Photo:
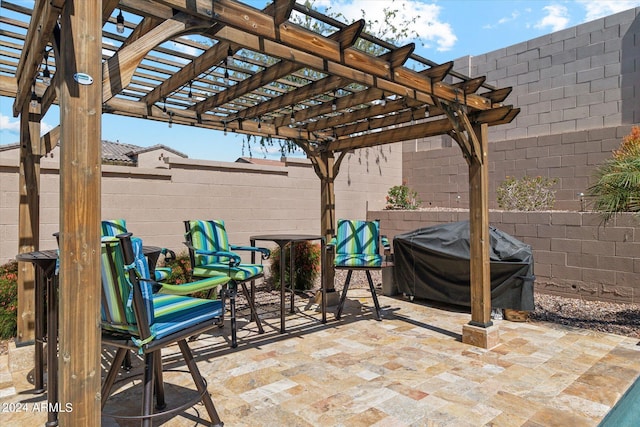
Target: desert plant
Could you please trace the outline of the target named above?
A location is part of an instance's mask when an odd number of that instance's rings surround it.
[[[631,133],[624,138],[619,149],[613,151],[613,157],[598,167],[594,175],[596,183],[588,189],[588,196],[593,199],[593,210],[599,212],[605,223],[618,213],[625,212],[633,212],[640,213],[640,127],[634,126]]]
[[[17,262],[13,261],[4,265],[0,266],[0,339],[8,339],[16,336],[17,330],[17,270],[18,266]]]
[[[496,188],[498,206],[502,209],[520,211],[530,211],[547,210],[552,209],[555,202],[555,191],[551,188],[557,183],[557,179],[538,176],[534,177],[525,176],[519,179],[508,175],[505,180]]]
[[[305,241],[295,242],[294,259],[294,274],[295,280],[294,289],[301,290],[308,290],[313,288],[314,282],[320,270],[320,249],[319,245]],[[279,289],[280,283],[280,273],[281,253],[280,248],[276,248],[271,254],[271,261],[270,271],[275,287]],[[285,254],[284,258],[285,266],[285,282],[290,283],[290,254],[289,245],[286,245],[284,249]]]
[[[387,210],[415,210],[419,208],[422,202],[416,197],[418,196],[417,192],[410,189],[404,182],[402,185],[394,186],[389,189],[386,198],[387,203],[384,209]]]

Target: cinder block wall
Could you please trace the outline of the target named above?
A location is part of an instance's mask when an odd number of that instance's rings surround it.
[[[513,123],[489,128],[490,194],[491,207],[495,207],[495,187],[508,176],[546,176],[558,179],[556,209],[580,210],[579,193],[586,193],[595,167],[603,162],[629,132],[632,125],[640,123],[640,8],[636,8],[480,55],[463,57],[455,61],[455,69],[470,76],[486,76],[488,84],[498,87],[513,87],[512,92],[504,102],[522,110]],[[406,182],[416,189],[428,206],[467,207],[467,167],[456,144],[448,136],[426,140],[405,142],[403,163]]]
[[[491,208],[498,208],[496,200],[496,189],[507,176],[521,177],[526,176],[542,176],[557,179],[554,187],[556,199],[553,209],[579,211],[589,207],[588,198],[579,195],[588,193],[588,189],[594,182],[593,175],[597,167],[610,157],[612,150],[617,149],[625,136],[631,131],[631,126],[614,127],[579,131],[555,135],[544,135],[513,140],[496,141],[489,144],[488,156],[489,162],[489,200]],[[405,182],[417,192],[425,207],[468,208],[468,166],[458,145],[434,150],[404,153],[403,158],[403,173]]]
[[[542,292],[578,298],[626,303],[640,303],[640,219],[630,214],[621,215],[604,227],[598,214],[582,212],[559,212],[553,211],[530,212],[490,211],[490,225],[507,233],[532,246],[536,279],[535,289]],[[403,211],[371,211],[367,213],[368,219],[381,219],[381,232],[391,239],[396,235],[436,224],[468,220],[469,214],[467,210],[457,210]]]
[[[320,182],[307,159],[289,159],[283,167],[174,158],[168,157],[167,169],[152,169],[104,165],[102,185],[102,218],[125,218],[129,230],[142,238],[148,244],[170,248],[178,252],[185,251],[183,219],[225,219],[232,243],[248,244],[250,235],[269,233],[292,233],[320,234]],[[389,146],[357,150],[344,158],[335,184],[337,217],[364,218],[368,209],[383,209],[388,188],[401,183],[401,145],[393,144]],[[14,159],[0,159],[0,264],[4,264],[15,257],[18,251],[18,223],[19,189],[18,162]],[[40,249],[49,249],[57,247],[52,234],[59,230],[59,167],[56,161],[42,158],[40,194]]]

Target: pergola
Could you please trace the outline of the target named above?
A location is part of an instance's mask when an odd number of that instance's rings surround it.
[[[463,329],[463,342],[487,348],[496,342],[497,332],[490,319],[487,135],[489,127],[511,122],[520,110],[503,104],[512,89],[487,86],[484,77],[468,77],[452,71],[453,63],[437,64],[415,54],[413,44],[397,47],[364,32],[365,21],[344,24],[289,0],[276,0],[261,11],[235,0],[36,0],[33,10],[2,0],[2,8],[24,19],[0,17],[0,95],[14,97],[13,114],[20,117],[21,131],[19,253],[39,249],[39,159],[61,139],[60,181],[60,302],[59,363],[60,402],[73,402],[73,412],[59,414],[63,425],[98,425],[100,421],[100,309],[101,113],[108,113],[294,142],[306,153],[321,181],[321,234],[330,237],[335,225],[334,182],[345,154],[354,149],[446,134],[456,140],[469,166],[471,245],[471,321]],[[54,102],[60,106],[60,126],[41,138],[40,120]],[[21,312],[33,311],[33,292],[20,287]],[[23,341],[32,332],[21,323]],[[298,23],[310,21],[317,32]]]

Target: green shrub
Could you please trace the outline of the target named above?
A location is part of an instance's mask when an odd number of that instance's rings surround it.
[[[386,203],[385,210],[416,210],[420,207],[421,201],[416,197],[418,196],[417,192],[410,189],[405,183],[401,185],[395,186],[390,188],[386,197]]]
[[[7,339],[15,337],[17,332],[17,281],[18,263],[14,261],[7,264],[0,266],[0,339]]]
[[[313,288],[314,282],[320,271],[320,246],[307,241],[295,242],[295,254],[294,262],[295,284],[294,289],[301,290],[308,290]],[[279,289],[280,283],[280,269],[281,255],[280,247],[271,252],[271,261],[270,271],[276,288]],[[290,256],[289,245],[284,247],[285,253],[284,261],[285,263],[285,281],[289,284],[290,278]]]
[[[548,210],[552,209],[555,202],[555,192],[552,188],[558,180],[539,176],[535,177],[530,177],[526,176],[520,179],[508,175],[505,180],[496,188],[498,206],[502,209],[506,210],[525,211],[531,211]]]
[[[593,199],[593,210],[599,212],[605,223],[618,213],[625,212],[635,212],[640,214],[640,127],[634,126],[630,135],[625,137],[619,149],[613,152],[613,157],[600,166],[594,174],[595,182],[588,190],[588,196]]]

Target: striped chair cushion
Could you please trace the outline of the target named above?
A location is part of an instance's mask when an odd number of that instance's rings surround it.
[[[334,264],[337,266],[348,266],[361,267],[365,266],[374,267],[379,267],[382,262],[382,258],[379,254],[379,221],[348,220],[340,219],[338,221],[336,241],[335,239],[336,254]]]
[[[120,241],[114,237],[107,236],[102,238],[101,262],[102,292],[101,318],[106,328],[137,334],[137,323],[132,303],[133,297],[133,286],[130,282],[120,246]],[[147,263],[142,252],[142,241],[138,238],[131,238],[136,258],[131,268],[135,268],[140,278],[149,279],[149,272]],[[140,286],[145,306],[145,311],[149,325],[154,323],[154,315],[152,297],[152,284],[147,280],[140,280]]]
[[[113,219],[111,220],[103,220],[101,223],[101,236],[116,236],[127,232],[126,223],[126,219]]]
[[[372,255],[364,254],[337,254],[334,262],[336,267],[379,267],[382,265],[383,257],[377,254]]]
[[[155,280],[159,282],[161,282],[168,279],[172,273],[172,269],[169,267],[156,267],[155,272]]]
[[[229,243],[225,225],[223,220],[193,220],[188,222],[191,235],[191,242],[192,246],[199,250],[208,251],[230,251]],[[196,267],[209,264],[220,263],[228,263],[229,258],[227,257],[208,255],[199,255],[195,254],[195,261]]]
[[[218,300],[213,300],[201,299],[184,296],[164,294],[156,294],[153,298],[153,308],[156,317],[152,329],[156,339],[160,339],[173,333],[208,320],[213,320],[219,318],[223,315],[224,309],[222,301]]]
[[[212,264],[201,265],[193,269],[193,277],[210,277],[217,276],[221,274],[227,275],[237,282],[241,282],[256,276],[263,274],[263,265],[257,264],[241,264],[230,268],[228,264],[218,263],[210,263]]]

